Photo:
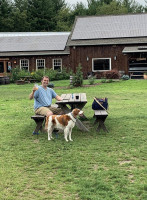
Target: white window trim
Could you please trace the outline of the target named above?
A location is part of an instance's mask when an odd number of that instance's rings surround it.
[[[45,69],[45,59],[36,59],[36,70],[38,70],[37,61],[40,60],[44,60],[44,71]]]
[[[95,72],[99,72],[110,71],[111,69],[111,58],[92,58],[92,71]],[[104,60],[108,59],[110,64],[109,66],[109,70],[94,70],[94,60],[103,60],[106,59]]]
[[[53,59],[52,60],[52,66],[53,70],[55,70],[54,67],[54,60],[61,60],[61,73],[62,71],[62,58],[55,58]]]
[[[29,59],[20,59],[20,69],[24,68],[21,66],[21,60],[27,60],[28,62],[28,72],[29,70]]]

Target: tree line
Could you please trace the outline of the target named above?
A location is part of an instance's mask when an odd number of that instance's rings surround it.
[[[88,6],[85,6],[81,1],[71,7],[63,0],[0,0],[0,32],[37,32],[50,31],[48,32],[56,31],[60,32],[61,31],[71,31],[72,26],[74,22],[76,16],[106,15],[136,13],[140,13],[147,12],[147,6],[143,6],[138,3],[134,0],[87,0]]]

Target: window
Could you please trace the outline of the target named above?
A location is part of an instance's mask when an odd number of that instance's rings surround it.
[[[53,69],[58,71],[59,72],[63,71],[62,70],[62,59],[53,59]]]
[[[45,59],[37,59],[36,62],[36,67],[37,71],[39,69],[44,69],[45,67]]]
[[[104,71],[111,70],[111,58],[93,58],[92,61],[92,71]]]
[[[29,60],[27,59],[24,59],[20,60],[20,69],[22,69],[28,71],[29,71]]]

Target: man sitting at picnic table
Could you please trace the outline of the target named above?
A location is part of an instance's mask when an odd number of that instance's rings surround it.
[[[63,100],[62,99],[61,97],[56,94],[54,90],[48,87],[47,87],[49,83],[49,77],[47,76],[43,76],[41,82],[42,83],[41,86],[38,87],[34,86],[32,91],[29,97],[30,100],[34,98],[34,104],[35,114],[40,115],[47,116],[47,117],[52,115],[55,114],[63,114],[63,110],[62,112],[61,108],[52,107],[51,105],[52,103],[52,99],[54,98],[59,101]]]

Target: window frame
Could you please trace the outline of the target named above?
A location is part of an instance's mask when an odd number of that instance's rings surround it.
[[[39,68],[40,69],[44,69],[45,71],[45,59],[36,59],[36,70],[38,70],[38,66],[37,64],[38,60],[43,60],[44,62],[44,67],[43,68]]]
[[[62,72],[62,58],[55,58],[53,59],[52,60],[52,66],[53,70],[57,70],[55,68],[54,61],[56,60],[60,60],[61,62],[60,71],[58,71],[59,73]]]
[[[23,70],[25,69],[23,68],[28,68],[27,71],[29,71],[29,59],[20,59],[20,69]],[[21,61],[25,61],[23,60],[28,61],[28,67],[22,67],[22,66],[21,63],[22,65]]]
[[[95,72],[99,72],[110,71],[111,69],[111,58],[92,58],[92,71]],[[107,70],[94,70],[94,60],[109,60],[109,69]]]

